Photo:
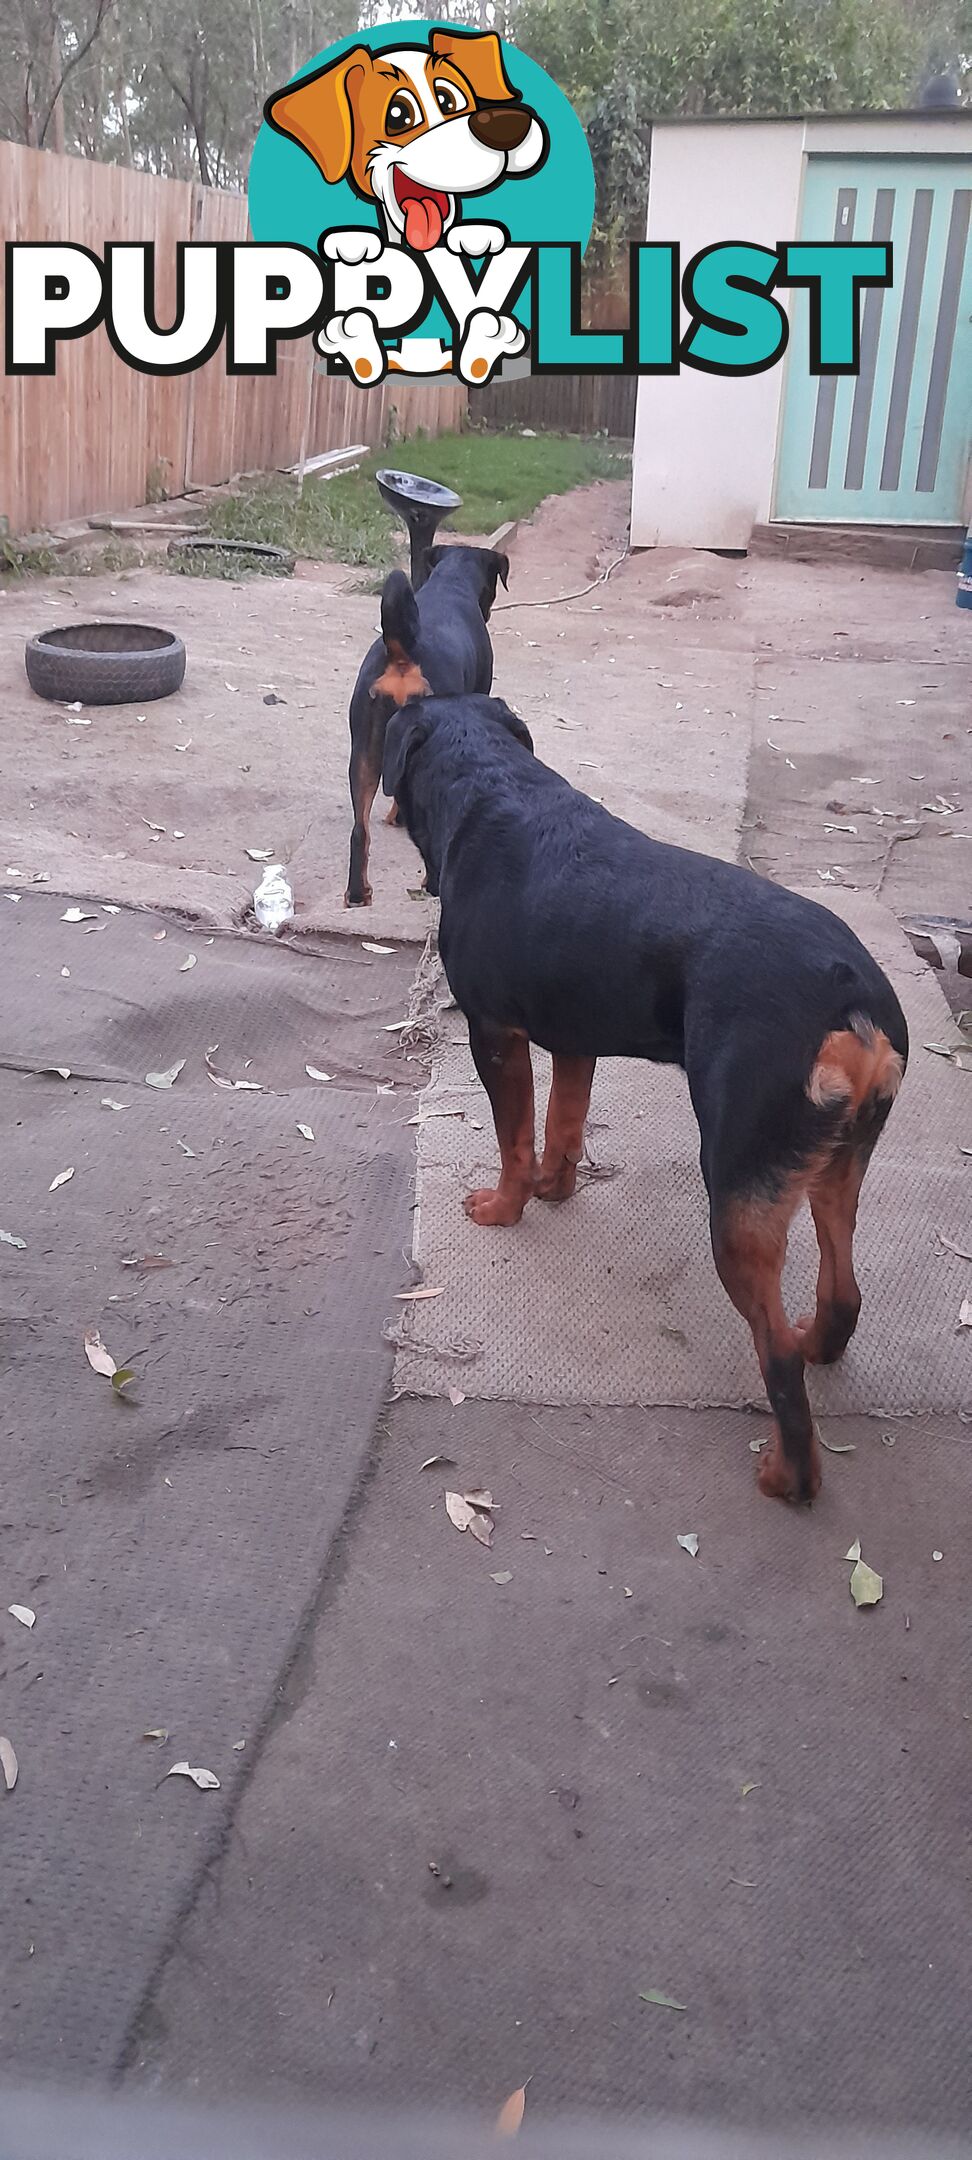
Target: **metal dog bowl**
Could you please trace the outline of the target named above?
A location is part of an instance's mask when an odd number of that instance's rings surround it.
[[[420,476],[387,468],[377,472],[376,481],[380,495],[387,508],[401,517],[408,531],[410,544],[410,570],[413,589],[418,589],[428,576],[427,551],[433,544],[438,526],[443,518],[461,507],[462,498],[451,489]]]

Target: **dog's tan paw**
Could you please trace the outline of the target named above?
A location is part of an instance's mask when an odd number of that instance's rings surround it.
[[[464,1212],[477,1226],[511,1226],[521,1219],[525,1202],[523,1198],[515,1198],[503,1193],[498,1189],[482,1188],[469,1193],[464,1199]]]

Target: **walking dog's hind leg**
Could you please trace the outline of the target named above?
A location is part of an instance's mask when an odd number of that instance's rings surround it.
[[[518,1222],[534,1189],[536,1174],[533,1070],[528,1039],[512,1030],[469,1019],[470,1046],[477,1071],[490,1100],[501,1157],[500,1179],[496,1188],[481,1188],[467,1194],[464,1204],[466,1214],[479,1225],[511,1225]]]
[[[861,1295],[853,1267],[853,1240],[859,1196],[871,1149],[844,1147],[810,1187],[809,1198],[820,1254],[815,1313],[795,1325],[807,1363],[831,1364],[842,1356],[857,1326],[861,1305]]]
[[[345,897],[346,907],[371,905],[372,888],[368,878],[371,811],[380,781],[382,758],[382,737],[373,725],[365,742],[353,742],[349,767],[349,779],[354,821],[350,845],[349,877]]]
[[[577,1166],[583,1154],[584,1130],[596,1064],[596,1058],[562,1056],[555,1053],[553,1057],[553,1077],[546,1118],[544,1151],[536,1182],[536,1197],[548,1201],[564,1201],[573,1194],[576,1183]]]
[[[809,1176],[808,1192],[820,1253],[815,1315],[796,1323],[807,1362],[834,1363],[845,1350],[857,1324],[862,1300],[853,1265],[853,1241],[859,1196],[870,1158],[890,1111],[903,1071],[903,1055],[895,1050],[886,1036],[859,1015],[850,1028],[832,1032],[823,1042],[807,1086],[812,1101],[845,1109],[848,1126],[838,1144]]]
[[[800,1336],[788,1322],[782,1300],[782,1275],[786,1252],[788,1227],[800,1193],[773,1200],[732,1198],[712,1205],[712,1242],[717,1271],[731,1299],[750,1327],[775,1422],[774,1441],[761,1460],[757,1481],[763,1494],[799,1502],[811,1502],[820,1487],[820,1465],[812,1417],[804,1383],[804,1354]]]

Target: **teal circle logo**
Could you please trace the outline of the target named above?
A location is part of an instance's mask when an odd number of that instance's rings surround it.
[[[595,177],[584,131],[564,94],[539,65],[493,32],[462,31],[449,24],[409,20],[361,31],[335,43],[268,99],[249,174],[249,224],[258,243],[299,244],[333,265],[334,310],[316,342],[333,364],[367,386],[392,366],[407,374],[438,374],[456,366],[467,380],[488,379],[498,361],[527,349],[531,307],[527,250],[547,242],[587,249],[593,220]]]

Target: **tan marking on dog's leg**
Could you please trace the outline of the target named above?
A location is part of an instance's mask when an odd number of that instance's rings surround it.
[[[804,1381],[804,1359],[799,1335],[788,1322],[782,1299],[782,1276],[789,1223],[803,1190],[802,1180],[777,1201],[729,1201],[712,1225],[713,1254],[720,1277],[734,1305],[749,1324],[774,1418],[774,1440],[761,1459],[757,1483],[764,1494],[797,1502],[810,1502],[820,1487],[820,1459]]]
[[[522,1033],[469,1021],[470,1046],[478,1072],[490,1100],[501,1158],[500,1178],[496,1188],[479,1188],[465,1196],[465,1213],[480,1226],[508,1226],[518,1222],[533,1191],[536,1175],[533,1071],[528,1040]]]
[[[584,1129],[596,1065],[596,1058],[553,1055],[553,1077],[546,1118],[544,1151],[536,1182],[536,1196],[542,1200],[559,1202],[568,1199],[575,1191],[577,1167],[583,1155]]]
[[[861,1307],[861,1295],[853,1267],[853,1242],[859,1196],[869,1158],[868,1150],[844,1148],[811,1186],[809,1196],[820,1255],[815,1314],[795,1324],[806,1362],[832,1364],[842,1355],[856,1327]]]

